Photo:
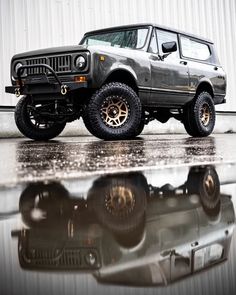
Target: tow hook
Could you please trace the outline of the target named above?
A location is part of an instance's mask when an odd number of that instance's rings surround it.
[[[20,88],[16,88],[15,91],[16,98],[17,96],[18,98],[21,94],[20,93]]]
[[[61,93],[62,95],[66,95],[68,90],[68,86],[66,85],[61,85]]]

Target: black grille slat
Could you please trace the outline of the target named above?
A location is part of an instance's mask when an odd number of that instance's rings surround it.
[[[50,57],[49,60],[49,66],[51,66],[55,72],[60,73],[64,72],[68,72],[71,71],[71,56],[67,55],[68,56],[62,56]]]
[[[29,75],[33,75],[45,73],[45,69],[42,67],[37,68],[39,67],[35,68],[31,68],[27,69],[27,74]],[[47,62],[46,63],[46,58],[40,58],[36,59],[32,59],[26,60],[26,64],[29,65],[42,64],[46,64]]]
[[[30,260],[36,265],[46,265],[71,266],[80,266],[81,264],[81,259],[80,250],[74,249],[68,249],[61,251],[63,252],[55,253],[55,250],[45,250],[47,249],[41,250],[38,249],[34,251],[34,255],[30,255]]]
[[[42,64],[46,64],[50,66],[56,73],[70,72],[71,70],[71,56],[69,55],[65,55],[63,56],[56,56],[47,58],[45,57],[38,58],[34,58],[26,60],[26,64],[29,65]],[[38,68],[31,68],[27,69],[27,75],[35,75],[39,74],[46,73],[47,70],[45,68],[41,67],[36,67]]]

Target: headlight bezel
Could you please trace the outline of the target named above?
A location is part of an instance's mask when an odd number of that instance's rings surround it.
[[[17,75],[17,71],[22,65],[23,67],[23,63],[21,61],[17,61],[14,66],[14,70]]]
[[[87,56],[83,55],[84,54],[80,54],[76,56],[74,60],[74,65],[76,70],[79,71],[85,71],[87,67],[88,61],[88,60]]]
[[[17,78],[17,71],[20,66],[17,65],[21,64],[21,66],[24,66],[25,65],[25,61],[23,60],[15,60],[12,65],[12,76],[13,80]],[[21,74],[22,79],[23,78],[26,77],[26,71],[25,68]]]

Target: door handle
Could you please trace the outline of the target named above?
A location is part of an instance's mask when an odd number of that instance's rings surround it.
[[[187,61],[180,61],[180,64],[185,65],[187,65]]]

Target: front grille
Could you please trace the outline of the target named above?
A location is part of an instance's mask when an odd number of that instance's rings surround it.
[[[57,56],[51,57],[45,58],[47,57],[35,58],[26,60],[26,64],[29,65],[42,64],[46,64],[50,66],[56,73],[61,73],[70,72],[71,70],[71,56],[69,55],[65,55],[61,56]],[[46,68],[42,67],[38,67],[36,68],[31,68],[27,69],[27,75],[34,75],[46,73],[48,71]]]
[[[32,75],[45,73],[46,69],[42,67],[40,67],[35,68],[31,68],[27,69],[27,75]],[[47,64],[47,62],[46,58],[36,58],[38,59],[34,59],[26,60],[26,64],[28,65],[43,64]]]
[[[45,249],[36,249],[29,255],[28,259],[30,259],[32,265],[33,264],[39,266],[46,266],[51,267],[49,266],[74,267],[79,267],[81,264],[81,257],[80,250],[72,249],[66,249],[58,251],[58,254],[55,250]]]
[[[51,66],[54,70],[54,71],[59,73],[62,72],[66,72],[71,71],[71,56],[69,55],[65,56],[63,56],[51,57],[49,59],[49,66]]]
[[[100,261],[97,249],[77,248],[71,248],[55,249],[45,248],[41,249],[35,248],[25,252],[23,250],[21,258],[29,265],[40,268],[75,269],[97,269],[100,265]],[[91,252],[95,254],[96,260],[96,264],[92,265],[87,264],[85,258],[86,254]]]

